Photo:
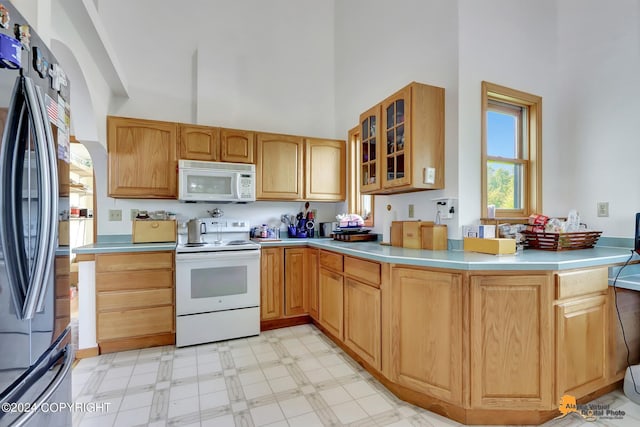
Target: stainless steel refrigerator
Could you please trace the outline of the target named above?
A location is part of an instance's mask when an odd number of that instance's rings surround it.
[[[64,171],[68,153],[68,126],[65,119],[68,114],[69,86],[59,64],[40,38],[9,2],[1,2],[0,7],[0,124],[3,128],[0,146],[0,426],[37,426],[66,427],[71,425],[71,412],[64,406],[71,403],[71,367],[74,357],[70,343],[68,283],[60,282],[56,293],[56,257],[68,261],[68,249],[58,243],[58,220],[68,202],[68,194],[60,194],[58,168]]]

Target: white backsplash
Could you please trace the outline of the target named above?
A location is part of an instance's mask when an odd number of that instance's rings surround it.
[[[280,218],[282,214],[296,214],[304,209],[304,202],[268,202],[262,201],[246,204],[181,203],[171,200],[112,199],[106,199],[112,202],[110,206],[102,208],[98,207],[98,235],[131,234],[132,222],[130,218],[130,209],[153,211],[160,210],[176,213],[179,222],[184,222],[191,218],[209,216],[208,211],[217,207],[224,211],[224,217],[248,220],[252,227],[264,224],[280,227],[281,230],[286,230],[285,226],[281,223]],[[344,203],[310,202],[310,209],[316,210],[316,222],[330,222],[335,221],[335,216],[342,211]],[[122,221],[108,221],[108,209],[122,209]]]

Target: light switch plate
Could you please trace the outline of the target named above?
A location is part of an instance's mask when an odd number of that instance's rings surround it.
[[[436,172],[435,168],[429,167],[430,168],[425,168],[424,173],[424,183],[427,184],[434,184],[435,182],[435,176]]]

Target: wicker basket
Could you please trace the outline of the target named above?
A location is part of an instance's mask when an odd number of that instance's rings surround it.
[[[525,243],[526,247],[533,249],[558,251],[563,250],[568,250],[592,248],[596,243],[602,233],[601,231],[570,232],[562,233],[538,232],[522,231],[525,238]]]

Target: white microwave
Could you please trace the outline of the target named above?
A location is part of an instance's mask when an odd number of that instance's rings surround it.
[[[243,203],[255,201],[255,165],[249,164],[219,162],[184,160],[179,160],[178,169],[178,200],[185,202],[207,202],[230,203]]]

